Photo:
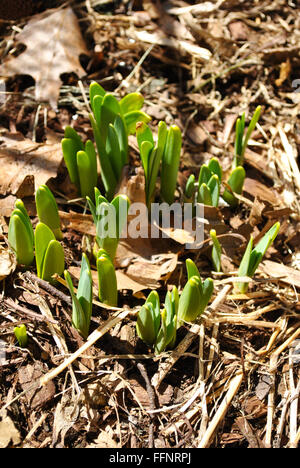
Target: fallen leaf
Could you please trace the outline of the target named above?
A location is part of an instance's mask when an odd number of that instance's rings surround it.
[[[0,246],[0,281],[4,279],[12,273],[16,268],[16,260],[15,258],[8,249],[4,249],[4,248]]]
[[[270,275],[274,278],[277,278],[284,283],[294,287],[294,286],[300,288],[300,271],[282,264],[267,260],[266,260],[260,265],[259,269],[265,273],[265,274]]]
[[[54,398],[55,392],[55,384],[51,381],[44,386],[38,389],[30,389],[32,386],[32,382],[38,379],[45,373],[46,369],[41,363],[35,361],[34,365],[29,364],[26,366],[20,368],[18,372],[19,381],[21,385],[22,389],[26,391],[26,398],[32,409],[41,408]]]
[[[0,179],[0,194],[4,196],[11,194],[21,198],[32,196],[39,185],[46,184],[50,178],[56,177],[58,169],[62,161],[62,153],[60,144],[44,144],[34,143],[28,139],[21,140],[5,138],[1,137],[0,141],[4,141],[5,145],[0,147],[0,162],[1,166]]]
[[[80,54],[89,55],[79,27],[77,18],[71,7],[64,9],[49,11],[34,17],[27,23],[22,32],[16,35],[16,40],[27,47],[25,51],[17,57],[12,57],[8,60],[4,62],[0,68],[0,75],[7,77],[22,73],[23,74],[30,75],[36,80],[35,95],[37,101],[49,102],[53,108],[56,108],[61,84],[60,75],[64,73],[75,73],[80,77],[86,74],[81,65],[79,59]]]
[[[5,413],[4,417],[0,423],[0,449],[2,449],[6,448],[11,444],[14,446],[19,445],[21,441],[21,437],[19,432],[16,428],[11,418]]]

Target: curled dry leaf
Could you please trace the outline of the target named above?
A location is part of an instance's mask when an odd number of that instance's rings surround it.
[[[4,141],[4,147],[0,147],[0,162],[1,166],[0,177],[0,194],[4,196],[12,194],[20,198],[33,195],[37,187],[48,182],[50,178],[56,177],[58,169],[62,161],[61,144],[43,144],[33,143],[30,139],[10,138],[1,138],[0,140]]]
[[[0,281],[4,279],[16,270],[16,260],[12,253],[7,249],[5,249],[2,247],[0,247]]]
[[[0,75],[7,77],[22,73],[23,74],[30,75],[36,80],[35,96],[37,101],[47,101],[56,109],[61,84],[60,75],[64,73],[75,73],[80,77],[86,74],[81,65],[79,59],[80,54],[89,55],[78,24],[77,18],[71,7],[65,9],[55,10],[51,13],[48,11],[43,14],[34,16],[26,25],[21,33],[17,34],[16,40],[27,47],[25,51],[16,58],[11,58],[3,63],[0,69]]]

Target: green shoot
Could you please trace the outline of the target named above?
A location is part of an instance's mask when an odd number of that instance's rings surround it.
[[[259,119],[261,112],[261,106],[258,106],[255,111],[253,116],[251,120],[247,131],[245,136],[245,113],[243,113],[242,117],[238,118],[236,124],[235,150],[235,155],[233,167],[234,169],[239,166],[243,166],[244,162],[244,157],[247,146],[252,133],[254,130]]]
[[[93,292],[92,278],[90,266],[87,256],[83,253],[82,259],[79,283],[78,284],[77,294],[75,295],[74,289],[71,277],[68,271],[65,270],[64,276],[72,298],[72,321],[73,325],[85,339],[88,337],[92,312],[92,298]]]
[[[123,195],[119,195],[113,199],[111,204],[106,198],[102,196],[99,190],[95,187],[95,200],[96,204],[93,203],[91,199],[87,197],[88,204],[93,217],[94,222],[96,226],[96,242],[99,248],[106,250],[112,261],[114,260],[120,237],[127,222],[127,219],[130,202],[127,196]]]
[[[103,303],[113,307],[117,307],[118,301],[118,297],[117,280],[114,266],[112,261],[110,257],[104,249],[99,249],[97,256],[97,267],[99,287],[99,300]]]
[[[61,230],[57,204],[54,196],[49,188],[45,185],[42,185],[37,189],[35,197],[37,212],[40,221],[48,226],[53,232],[57,240],[62,240],[63,236]]]
[[[31,222],[26,209],[22,201],[18,199],[15,204],[15,208],[11,216],[9,224],[8,237],[8,242],[16,257],[18,264],[22,265],[29,266],[33,263],[34,257],[34,234]]]
[[[199,175],[198,188],[198,193],[197,202],[205,205],[217,207],[219,203],[220,191],[220,186],[222,178],[222,171],[221,167],[217,158],[212,158],[207,165],[202,165]]]
[[[213,242],[212,253],[212,261],[214,269],[214,271],[219,272],[221,271],[221,257],[222,251],[221,246],[217,237],[215,229],[210,231],[210,236]]]
[[[182,143],[182,137],[180,129],[176,125],[172,125],[167,131],[166,141],[162,158],[161,177],[161,193],[162,199],[170,205],[174,202],[174,199],[177,181],[180,159]]]
[[[253,246],[253,239],[252,235],[248,244],[239,268],[239,276],[242,277],[246,276],[252,278],[254,275],[267,250],[271,245],[274,241],[277,236],[280,229],[280,223],[278,222],[273,225],[273,226],[264,236],[260,241],[254,249]],[[249,283],[243,282],[241,283],[237,283],[236,288],[242,293],[247,293]]]
[[[38,223],[34,234],[35,248],[37,272],[38,277],[46,281],[53,282],[52,276],[55,274],[61,275],[64,270],[64,251],[62,246],[56,239],[53,233],[49,227],[42,223]]]
[[[14,333],[20,347],[22,348],[26,348],[28,343],[28,338],[26,326],[24,324],[20,326],[14,328]]]

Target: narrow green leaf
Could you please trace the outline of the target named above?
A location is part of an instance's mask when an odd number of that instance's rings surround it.
[[[216,232],[215,230],[211,230],[210,233],[211,238],[213,242],[212,255],[212,261],[214,269],[217,273],[221,271],[221,257],[222,251],[221,246],[217,237]]]
[[[187,181],[185,189],[185,196],[186,200],[192,200],[194,196],[195,192],[195,186],[196,180],[194,174],[191,174]]]
[[[26,348],[28,343],[28,337],[26,327],[24,324],[14,328],[14,333],[20,347],[22,348]]]
[[[218,207],[220,194],[220,182],[219,177],[215,174],[214,174],[209,181],[207,186],[210,192],[212,206],[217,207]]]
[[[61,240],[63,237],[61,230],[60,224],[60,220],[58,212],[58,207],[54,196],[50,189],[46,185],[42,185],[37,189],[35,197],[37,212],[40,221],[48,226],[53,232],[57,240]]]
[[[202,165],[200,170],[198,182],[200,188],[202,184],[206,184],[207,185],[209,181],[212,176],[212,173],[208,166],[204,164],[205,165]]]
[[[109,159],[116,178],[118,180],[120,179],[123,166],[123,163],[117,133],[115,127],[111,124],[109,124],[108,129],[106,144],[106,152]]]
[[[124,117],[125,122],[128,134],[135,134],[136,130],[136,126],[138,122],[143,122],[147,124],[151,121],[151,117],[145,113],[141,111],[132,111],[125,114]]]
[[[20,210],[14,210],[14,211],[10,219],[8,234],[8,241],[11,248],[15,253],[18,264],[28,266],[32,264],[34,257],[32,238],[29,227],[27,225],[28,221]]]
[[[99,251],[97,261],[97,266],[99,286],[99,298],[102,303],[115,307],[117,306],[118,300],[117,280],[115,270],[112,262],[109,256],[103,251]]]
[[[257,124],[260,117],[261,111],[261,106],[258,106],[255,111],[250,123],[245,137],[243,143],[241,154],[241,155],[243,158],[248,144],[249,138],[250,140],[251,135],[255,128]]]
[[[253,237],[251,236],[240,265],[239,269],[239,273],[238,273],[240,277],[247,276],[248,276],[251,256],[253,245]],[[237,283],[236,285],[238,289],[239,289],[241,293],[245,293],[247,291],[248,287],[248,283],[244,282],[242,283]]]
[[[44,258],[50,242],[55,240],[55,236],[49,227],[41,222],[37,224],[35,231],[35,251],[37,271],[37,276],[42,279],[43,272]]]
[[[45,254],[43,262],[43,266],[41,278],[42,279],[49,282],[53,282],[52,276],[55,274],[60,275],[63,273],[65,265],[64,251],[62,246],[57,240],[52,240],[49,244]]]
[[[191,322],[195,320],[201,312],[201,296],[200,289],[201,279],[195,276],[188,280],[187,284],[184,288],[179,301],[179,305],[178,318],[179,322]]]
[[[142,107],[144,103],[144,98],[140,93],[136,92],[125,95],[119,102],[122,115],[124,115],[130,112],[135,111],[139,111]]]
[[[217,158],[213,158],[209,161],[208,165],[208,169],[212,172],[210,173],[215,174],[218,176],[220,183],[222,179],[222,169],[220,165],[219,161]]]
[[[200,278],[200,273],[196,265],[193,260],[189,259],[187,259],[186,262],[186,266],[188,278],[188,280],[195,276]]]
[[[174,201],[174,196],[176,188],[180,160],[182,141],[181,131],[177,126],[173,125],[169,129],[162,159],[161,178],[161,193],[163,200],[169,204],[172,204]]]
[[[198,197],[198,203],[201,203],[208,206],[213,206],[212,198],[210,189],[209,188],[204,182],[199,188]]]
[[[128,164],[129,161],[128,156],[128,140],[127,131],[124,120],[123,119],[120,115],[117,115],[115,119],[114,126],[117,134],[121,156],[122,163],[122,167],[127,164]]]

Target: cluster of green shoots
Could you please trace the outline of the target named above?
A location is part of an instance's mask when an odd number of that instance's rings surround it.
[[[18,263],[27,267],[31,266],[35,258],[38,277],[49,282],[53,281],[52,277],[56,274],[61,275],[64,269],[65,260],[63,247],[59,241],[62,239],[62,233],[60,227],[60,221],[57,204],[54,196],[51,191],[45,184],[38,188],[35,195],[37,213],[39,218],[39,222],[34,231],[31,222],[30,218],[22,200],[15,201],[15,208],[10,219],[8,235],[8,241],[11,248],[14,252]]]
[[[113,308],[118,305],[118,290],[114,261],[121,234],[126,224],[130,202],[126,195],[115,195],[121,179],[124,166],[129,163],[128,136],[135,133],[145,177],[145,197],[148,208],[155,199],[159,179],[161,199],[169,204],[174,203],[181,154],[182,140],[180,129],[174,125],[168,128],[164,121],[159,122],[156,140],[148,124],[151,118],[141,110],[145,100],[140,93],[130,93],[119,101],[113,94],[106,92],[97,82],[90,85],[90,117],[96,146],[89,140],[85,143],[73,128],[67,126],[62,144],[62,151],[71,182],[77,187],[78,194],[86,200],[95,224],[96,232],[93,256],[98,276],[99,301]],[[93,281],[90,262],[86,254],[82,255],[80,275],[77,290],[73,284],[71,276],[65,268],[64,250],[60,242],[63,238],[56,200],[48,187],[43,185],[36,191],[36,205],[39,222],[34,231],[25,206],[21,200],[17,200],[9,224],[8,242],[19,264],[29,268],[36,259],[37,276],[52,283],[54,275],[64,275],[72,300],[72,323],[85,339],[89,334],[93,303]],[[138,314],[136,329],[139,336],[146,344],[153,347],[156,354],[175,347],[177,331],[180,326],[194,321],[203,314],[212,297],[214,286],[212,278],[202,280],[198,268],[189,258],[186,262],[187,282],[180,295],[176,287],[167,293],[162,309],[157,291],[151,292]],[[233,208],[238,204],[237,196],[242,193],[245,178],[244,157],[248,142],[260,116],[261,110],[258,106],[245,133],[245,114],[237,120],[236,129],[234,162],[227,182],[223,181],[223,171],[217,158],[213,158],[200,168],[198,184],[194,175],[190,176],[185,189],[185,200],[215,207],[219,205],[220,197]],[[276,223],[253,249],[253,237],[249,242],[239,268],[239,276],[251,278],[269,247],[277,236],[280,226]],[[216,231],[211,230],[212,250],[211,256],[214,272],[220,272],[222,268],[222,250]],[[20,346],[26,346],[28,339],[25,326],[15,327],[15,335]],[[98,161],[101,170],[100,174],[105,196],[98,189]],[[245,293],[248,287],[247,281],[236,284],[239,291]],[[222,183],[226,187],[221,194]]]
[[[202,281],[198,268],[192,260],[188,259],[186,263],[188,280],[180,296],[176,287],[173,287],[172,292],[167,292],[163,310],[161,310],[159,297],[157,291],[151,292],[145,303],[139,312],[136,327],[138,336],[148,345],[154,347],[155,353],[159,354],[167,349],[171,349],[175,346],[177,330],[183,323],[195,321],[205,310],[211,298],[214,289],[214,285],[211,278]]]

